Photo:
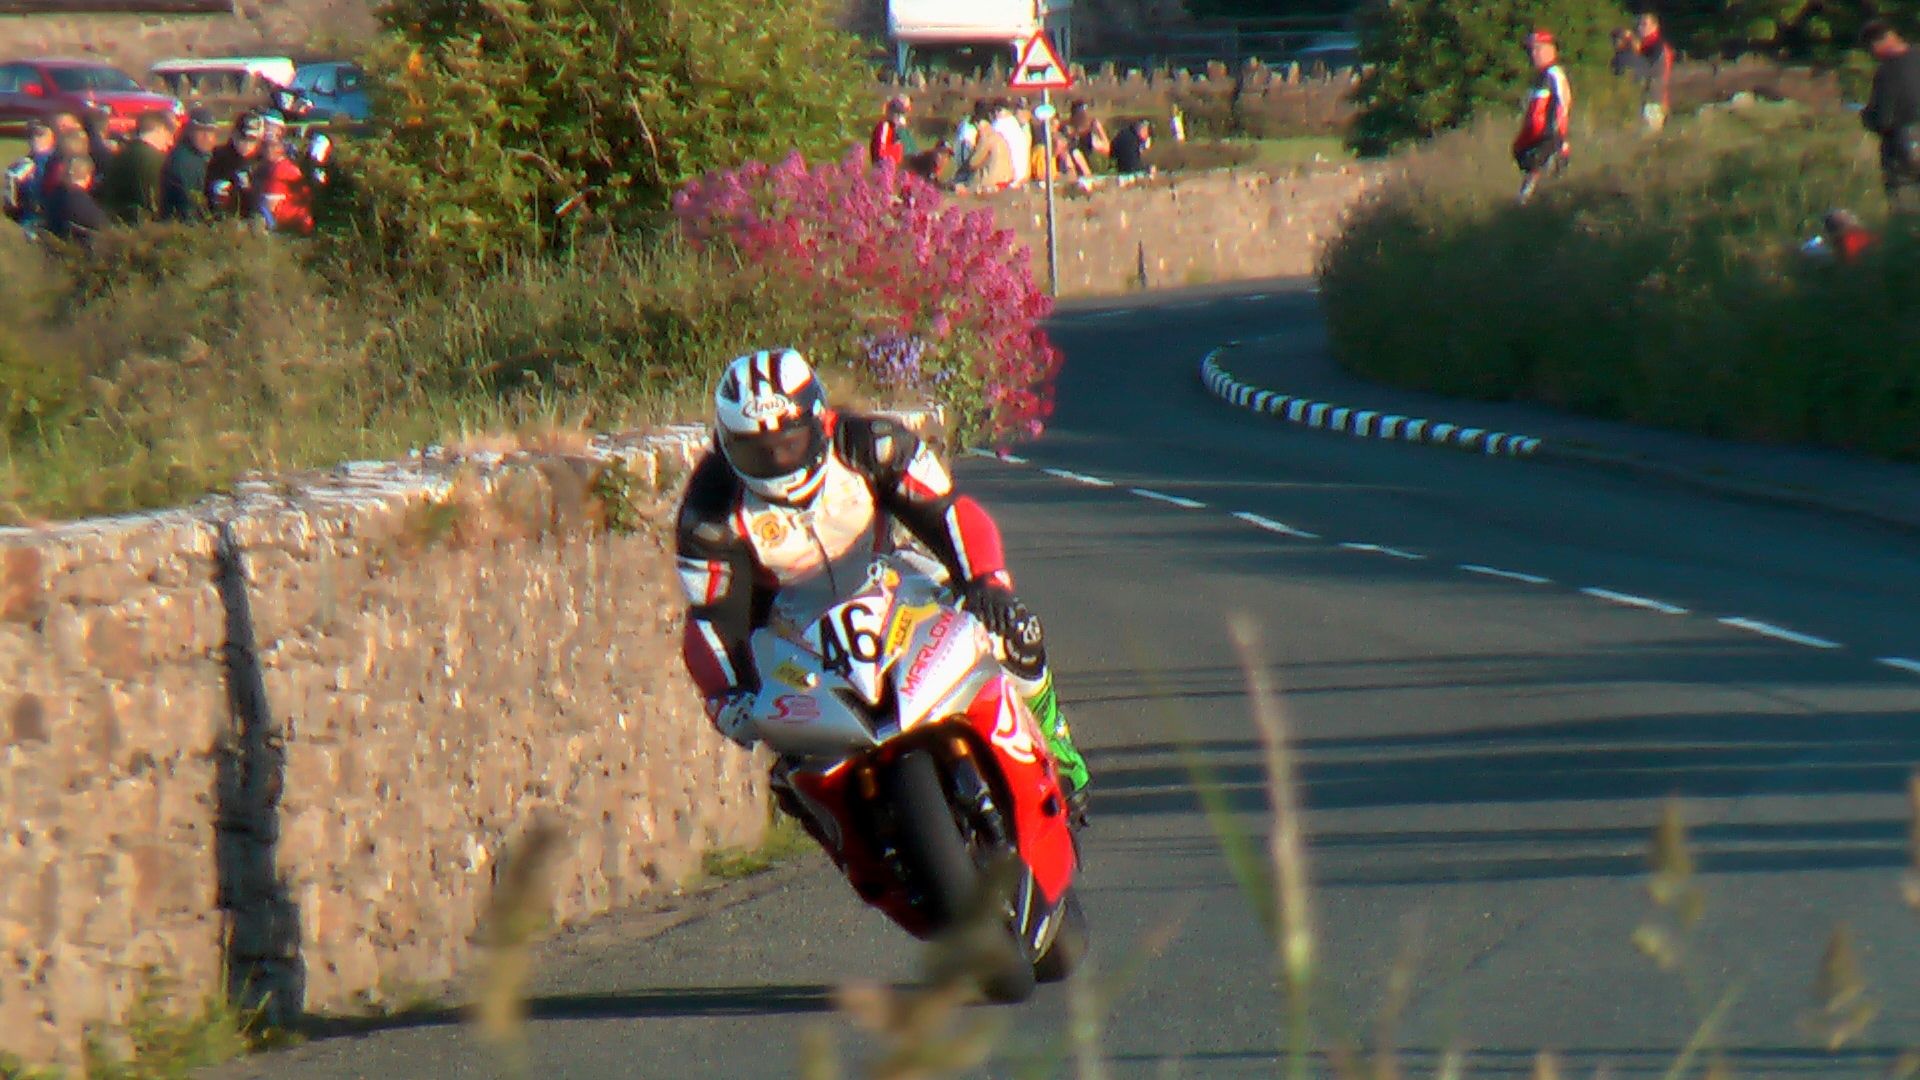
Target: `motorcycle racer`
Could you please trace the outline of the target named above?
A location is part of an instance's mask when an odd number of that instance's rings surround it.
[[[677,569],[688,603],[682,656],[718,731],[744,746],[749,742],[758,677],[747,644],[753,631],[767,624],[782,593],[824,588],[834,592],[860,580],[873,556],[890,549],[895,521],[944,563],[965,606],[990,632],[1001,660],[1036,719],[1057,763],[1075,820],[1083,819],[1088,773],[1055,696],[1040,620],[1016,597],[996,524],[980,504],[955,490],[947,470],[917,436],[886,418],[839,413],[829,408],[821,381],[800,351],[784,348],[756,351],[731,361],[715,389],[714,448],[694,467],[677,514]]]

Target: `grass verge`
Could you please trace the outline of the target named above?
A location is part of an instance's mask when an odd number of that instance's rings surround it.
[[[798,822],[787,814],[775,811],[763,841],[756,847],[732,847],[707,851],[702,857],[702,872],[706,878],[723,881],[739,880],[755,875],[792,860],[815,848],[815,844]]]
[[[1741,439],[1824,444],[1897,458],[1920,459],[1920,306],[1920,240],[1913,223],[1887,219],[1872,144],[1849,113],[1758,103],[1746,109],[1709,109],[1655,136],[1626,130],[1576,141],[1572,169],[1520,208],[1501,128],[1485,127],[1441,140],[1410,159],[1408,175],[1361,208],[1323,258],[1322,285],[1337,353],[1344,365],[1370,378],[1473,398],[1532,400],[1581,412]],[[1854,208],[1886,236],[1864,258],[1845,266],[1809,259],[1797,250],[1835,206]]]

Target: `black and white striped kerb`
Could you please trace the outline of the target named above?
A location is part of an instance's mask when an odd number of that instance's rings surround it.
[[[1233,341],[1208,353],[1199,369],[1202,380],[1211,392],[1231,404],[1309,427],[1361,437],[1387,439],[1446,446],[1492,455],[1530,457],[1542,446],[1538,438],[1337,405],[1282,394],[1240,382],[1218,363],[1220,354],[1240,343]]]

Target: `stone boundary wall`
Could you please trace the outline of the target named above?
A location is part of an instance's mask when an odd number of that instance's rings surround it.
[[[1107,295],[1141,289],[1314,273],[1323,244],[1337,233],[1348,210],[1388,174],[1384,166],[1346,165],[1277,175],[1248,169],[1181,175],[1123,186],[1111,184],[1083,194],[1066,185],[1056,190],[1056,217],[1062,297]],[[1036,188],[979,197],[1030,251],[1035,278],[1045,284],[1047,269],[1044,191]]]
[[[273,1016],[346,1011],[436,984],[466,967],[503,851],[536,825],[561,827],[549,880],[555,920],[570,923],[685,879],[710,846],[757,844],[766,823],[764,764],[713,735],[679,663],[680,600],[668,540],[678,479],[706,447],[704,428],[679,428],[642,436],[604,437],[563,452],[423,453],[403,462],[347,464],[327,473],[251,482],[187,509],[0,531],[0,905],[0,1050],[34,1063],[77,1063],[88,1030],[110,1033],[153,968],[174,982],[173,1008],[190,1009],[225,987],[248,1001],[270,993]],[[924,431],[938,415],[918,412],[907,419]]]

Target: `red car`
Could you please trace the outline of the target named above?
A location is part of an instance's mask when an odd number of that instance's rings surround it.
[[[54,116],[65,111],[80,116],[89,109],[106,110],[109,130],[116,135],[130,132],[141,115],[161,110],[180,116],[185,111],[177,98],[143,90],[135,80],[118,69],[93,61],[57,59],[36,59],[0,63],[0,130],[18,132],[29,119],[39,118],[51,122]]]

